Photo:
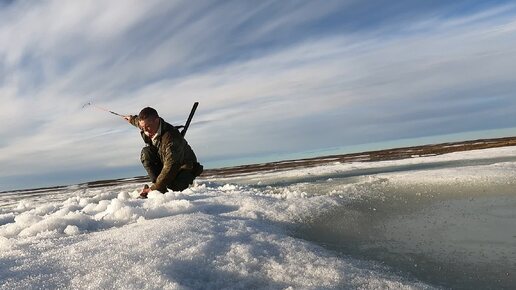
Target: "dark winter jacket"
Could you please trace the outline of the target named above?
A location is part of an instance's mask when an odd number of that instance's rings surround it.
[[[151,186],[151,190],[158,190],[162,192],[166,192],[167,185],[171,184],[181,169],[182,170],[193,170],[194,166],[198,165],[196,156],[186,140],[183,137],[177,128],[160,118],[160,131],[156,133],[158,134],[156,145],[153,145],[151,138],[147,136],[139,126],[139,120],[138,116],[131,116],[130,121],[131,124],[139,128],[142,137],[145,143],[149,146],[155,146],[161,160],[163,167],[155,183]]]

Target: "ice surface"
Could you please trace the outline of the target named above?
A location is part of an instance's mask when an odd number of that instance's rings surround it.
[[[334,254],[308,242],[290,237],[284,225],[314,215],[317,209],[333,207],[336,203],[332,198],[315,197],[309,198],[289,198],[263,194],[251,189],[235,185],[208,185],[201,183],[183,193],[151,193],[146,201],[135,199],[137,192],[101,192],[91,197],[74,196],[60,203],[49,202],[38,205],[27,203],[18,208],[13,222],[3,225],[0,229],[0,261],[2,265],[0,286],[5,289],[54,288],[61,287],[75,289],[181,289],[262,288],[267,289],[300,288],[385,287],[390,288],[409,287],[420,284],[407,282],[391,274],[371,270],[374,266],[369,263],[341,259]],[[7,220],[12,219],[12,214],[5,214]]]
[[[343,164],[337,163],[310,168],[199,180],[193,187],[182,192],[151,192],[146,200],[136,199],[141,184],[130,184],[93,189],[70,187],[64,192],[28,197],[14,204],[6,202],[0,209],[0,285],[2,289],[63,288],[72,289],[256,289],[433,289],[432,284],[420,282],[412,275],[365,257],[344,255],[299,235],[299,229],[318,222],[321,218],[344,209],[348,212],[369,199],[388,200],[390,192],[385,190],[387,184],[399,194],[409,195],[416,199],[422,195],[437,196],[441,186],[460,185],[461,189],[448,194],[482,196],[483,190],[464,192],[481,184],[514,186],[516,163],[510,160],[516,156],[516,147],[508,147],[394,161]],[[512,216],[512,207],[498,207],[489,211],[489,215]],[[428,206],[423,210],[445,216],[446,210]],[[366,226],[359,223],[352,226],[358,229]],[[401,219],[393,228],[405,222]]]

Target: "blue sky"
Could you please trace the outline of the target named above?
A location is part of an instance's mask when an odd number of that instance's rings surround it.
[[[81,106],[88,101],[123,114],[136,114],[145,106],[154,106],[165,120],[177,125],[183,123],[194,101],[199,101],[200,105],[187,137],[202,162],[209,167],[283,158],[287,156],[344,147],[360,150],[371,143],[392,145],[394,141],[468,132],[468,137],[486,137],[485,131],[516,127],[516,82],[516,4],[511,1],[135,1],[100,1],[0,1],[0,98],[4,122],[0,129],[0,190],[77,183],[91,180],[144,175],[138,158],[142,143],[137,130],[115,116]]]

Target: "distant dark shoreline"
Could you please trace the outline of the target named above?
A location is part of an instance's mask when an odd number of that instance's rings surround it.
[[[231,175],[264,171],[279,170],[317,166],[334,162],[348,163],[351,162],[365,162],[378,161],[397,160],[425,156],[440,155],[448,153],[511,146],[516,146],[516,137],[504,137],[502,138],[484,139],[424,145],[386,149],[356,153],[332,155],[301,159],[272,162],[260,164],[253,164],[205,170],[201,177],[231,176]]]
[[[236,166],[213,169],[206,169],[201,176],[202,178],[223,177],[240,174],[268,171],[276,171],[297,168],[301,168],[312,167],[337,162],[345,163],[352,162],[367,162],[376,161],[397,160],[425,156],[439,155],[447,153],[512,146],[516,146],[516,137],[502,137],[504,138],[482,139],[415,146],[380,150],[338,155],[333,155],[301,159],[278,161],[259,164],[253,164]],[[146,176],[141,176],[137,177],[94,181],[83,183],[77,185],[57,186],[32,189],[27,189],[4,191],[0,193],[4,193],[43,192],[57,191],[72,187],[83,188],[92,188],[109,186],[113,186],[125,183],[141,183],[149,181]]]

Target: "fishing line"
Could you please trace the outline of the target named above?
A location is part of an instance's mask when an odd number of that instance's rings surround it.
[[[93,102],[88,102],[82,106],[83,110],[85,107],[91,106],[96,109],[103,111],[108,112],[115,115],[122,117],[124,117],[124,115],[119,114],[110,110],[99,106],[92,103]]]

